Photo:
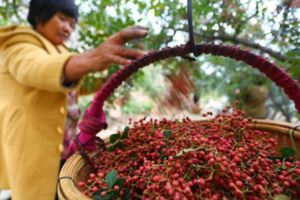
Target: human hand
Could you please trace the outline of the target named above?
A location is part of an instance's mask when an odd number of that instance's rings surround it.
[[[128,48],[124,46],[126,42],[142,38],[146,36],[148,32],[148,28],[141,26],[133,26],[124,29],[121,31],[112,35],[104,42],[96,48],[77,55],[71,57],[67,62],[64,69],[64,77],[65,81],[75,81],[79,79],[83,76],[91,72],[101,71],[107,69],[111,64],[128,65],[134,60],[148,53],[136,48]]]
[[[148,28],[141,26],[133,26],[124,29],[121,31],[109,37],[106,41],[96,48],[93,52],[94,62],[92,66],[93,67],[92,71],[100,71],[106,69],[111,64],[129,65],[131,62],[139,57],[143,56],[148,53],[139,49],[128,48],[124,46],[125,43],[132,40],[142,38],[146,36],[148,32]]]

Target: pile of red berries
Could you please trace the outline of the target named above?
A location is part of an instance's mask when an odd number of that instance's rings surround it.
[[[85,182],[79,182],[78,185],[84,194],[94,199],[159,199],[190,200],[197,199],[224,200],[241,199],[254,200],[283,198],[294,199],[300,199],[300,162],[293,157],[283,158],[273,149],[276,144],[275,139],[269,137],[269,133],[252,129],[247,125],[250,119],[246,119],[241,111],[236,109],[226,110],[214,117],[209,113],[203,114],[209,119],[205,121],[192,121],[187,118],[182,120],[152,119],[148,120],[144,119],[136,122],[130,122],[131,128],[127,128],[122,132],[111,136],[111,145],[108,150],[96,156],[95,160],[97,172],[91,173]]]

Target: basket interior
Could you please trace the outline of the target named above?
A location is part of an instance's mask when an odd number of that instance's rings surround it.
[[[292,140],[291,140],[289,132],[293,132],[293,139],[295,144],[299,151],[300,143],[300,126],[297,130],[292,124],[281,122],[270,120],[258,120],[249,126],[254,129],[268,132],[266,137],[274,138],[278,144],[274,146],[274,150],[279,154],[280,154],[280,150],[285,147],[289,147],[291,148],[293,147]],[[88,164],[84,164],[80,170],[79,169],[78,176],[74,178],[76,182],[80,181],[84,181],[92,171],[92,169]],[[105,141],[108,143],[108,140]]]
[[[86,181],[90,173],[92,173],[92,169],[89,164],[86,163],[83,158],[79,154],[75,154],[66,162],[61,172],[60,177],[68,176],[71,177],[74,182],[70,181],[64,183],[59,185],[59,191],[61,196],[65,196],[65,198],[59,198],[62,199],[74,199],[74,197],[80,195],[80,199],[84,198],[85,200],[89,200],[89,198],[82,194],[83,190],[76,185],[80,181]],[[293,125],[288,123],[269,120],[257,120],[250,124],[251,129],[266,131],[268,133],[267,137],[272,137],[277,141],[277,145],[273,149],[280,155],[280,149],[284,147],[293,147],[289,132],[293,131],[293,139],[295,144],[299,152],[300,142],[300,130],[295,128]],[[94,152],[92,156],[96,156]]]

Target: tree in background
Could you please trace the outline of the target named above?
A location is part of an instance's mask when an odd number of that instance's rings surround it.
[[[244,49],[246,48],[253,52],[269,58],[272,62],[288,71],[294,79],[300,79],[300,12],[297,1],[287,0],[204,0],[202,1],[193,1],[194,36],[197,43],[209,43],[237,45]],[[99,1],[93,0],[77,1],[80,5],[81,10],[80,14],[81,18],[78,30],[78,38],[80,42],[71,45],[78,51],[93,47],[101,42],[108,36],[126,26],[136,24],[147,25],[151,29],[149,37],[141,43],[137,41],[128,45],[156,50],[166,47],[185,43],[188,39],[188,34],[186,12],[186,1],[180,0],[167,0],[163,1],[151,0],[103,0]],[[182,65],[189,67],[190,73],[200,96],[216,91],[220,95],[227,95],[232,100],[236,99],[236,90],[244,91],[247,85],[256,84],[253,80],[260,75],[257,71],[246,66],[242,63],[219,57],[209,56],[201,56],[191,65],[188,60],[175,59],[169,62],[155,63],[161,66],[160,74],[166,74],[169,78],[172,73],[176,74]],[[291,121],[296,112],[292,104],[279,88],[275,87],[270,81],[262,79],[262,83],[266,85],[270,91],[268,105],[276,112],[281,113],[286,121]],[[0,25],[24,22],[28,2],[19,0],[0,0]],[[84,80],[87,88],[92,88],[100,77],[105,81],[119,67],[115,66],[105,73],[89,76]],[[132,87],[143,87],[144,82],[140,80],[147,79],[146,74],[141,69],[127,84],[123,89],[125,93]],[[152,95],[157,93],[154,87]],[[145,81],[145,88],[149,88]]]

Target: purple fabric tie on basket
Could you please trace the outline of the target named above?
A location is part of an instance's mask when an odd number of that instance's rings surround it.
[[[107,124],[106,119],[105,112],[103,111],[101,106],[92,106],[86,111],[85,116],[79,124],[78,126],[80,130],[80,132],[77,139],[87,151],[91,151],[96,150],[97,147],[95,138],[97,133],[103,129],[107,129]],[[79,147],[76,142],[72,142],[68,149],[68,157],[78,150]],[[101,108],[101,111],[99,111],[99,108]]]
[[[105,113],[103,110],[103,103],[106,98],[112,93],[112,88],[110,91],[109,89],[96,93],[96,94],[90,106],[86,111],[83,118],[78,126],[80,131],[77,137],[77,142],[73,141],[70,145],[67,151],[67,157],[69,157],[81,148],[77,143],[79,142],[84,149],[91,152],[97,149],[96,140],[96,134],[102,130],[107,128],[108,124],[107,125]],[[111,87],[113,88],[118,86],[122,81],[116,78],[114,79],[113,77],[117,77],[115,73],[112,77],[112,79],[113,84],[107,87],[109,88]],[[130,73],[124,73],[129,76]],[[106,83],[103,87],[104,87],[108,84]]]

